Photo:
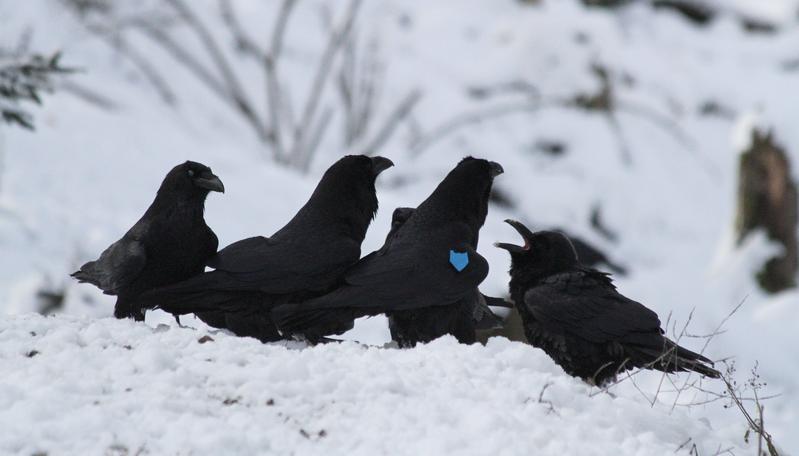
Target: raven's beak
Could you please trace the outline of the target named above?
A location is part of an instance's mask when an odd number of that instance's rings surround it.
[[[531,246],[531,240],[534,234],[525,226],[520,222],[510,219],[506,219],[505,222],[512,226],[522,237],[525,241],[523,246],[520,246],[508,243],[500,243],[498,242],[494,244],[496,247],[504,249],[512,253],[521,253],[529,251]]]
[[[199,187],[211,191],[219,192],[224,193],[225,190],[224,185],[217,175],[215,175],[209,171],[205,171],[198,176],[194,179],[194,184]]]
[[[489,161],[490,169],[490,174],[492,178],[504,173],[504,169],[503,168],[499,163],[491,161],[490,163]]]
[[[371,158],[374,173],[375,177],[385,170],[395,165],[390,159],[384,157],[376,156]]]

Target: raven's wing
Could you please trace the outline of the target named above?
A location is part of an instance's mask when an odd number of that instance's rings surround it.
[[[468,262],[465,268],[459,272],[450,262],[450,249],[423,251],[415,249],[404,250],[388,255],[377,255],[355,266],[344,278],[349,290],[348,296],[342,304],[347,307],[377,307],[384,310],[407,310],[449,304],[472,292],[488,274],[488,262],[469,245],[463,245],[454,249],[468,256]]]
[[[86,282],[94,285],[101,289],[105,294],[114,295],[118,293],[120,289],[128,285],[136,279],[144,268],[148,259],[144,246],[138,239],[124,237],[107,248],[97,260],[89,262],[83,265],[80,270],[70,275],[82,283]]]
[[[255,270],[261,267],[265,257],[269,255],[270,250],[279,244],[267,237],[257,236],[238,241],[222,249],[207,261],[207,266],[231,272],[243,272]]]
[[[140,300],[146,306],[199,302],[217,302],[210,293],[223,291],[225,297],[231,292],[259,292],[276,295],[293,293],[301,291],[317,291],[328,288],[334,280],[344,274],[347,268],[357,262],[361,246],[351,239],[340,239],[333,242],[319,242],[318,249],[302,241],[278,241],[264,237],[253,237],[234,243],[217,253],[207,264],[217,269],[179,283],[160,288],[144,294]]]
[[[373,315],[389,311],[409,310],[451,304],[473,292],[488,274],[488,262],[469,245],[461,243],[451,247],[431,248],[431,245],[447,245],[438,242],[391,248],[382,254],[370,255],[353,267],[345,277],[345,284],[328,294],[302,303],[283,305],[274,310],[273,315],[283,332],[302,332],[308,328],[329,326],[333,321],[348,320],[367,315]],[[451,250],[464,254],[468,260],[460,271],[450,262]]]
[[[598,344],[613,342],[628,343],[655,349],[663,348],[663,338],[659,319],[656,313],[637,302],[629,299],[618,293],[606,275],[595,271],[573,271],[555,275],[546,279],[538,285],[529,289],[524,296],[524,304],[536,320],[539,330],[545,331],[551,335],[568,335]]]

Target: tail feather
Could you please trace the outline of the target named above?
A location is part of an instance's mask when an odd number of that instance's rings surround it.
[[[649,347],[628,347],[628,351],[631,353],[634,363],[640,367],[645,367],[662,371],[669,373],[676,372],[693,371],[710,378],[719,378],[722,374],[712,367],[712,361],[702,355],[689,350],[682,347],[670,340],[665,339],[665,345],[664,350],[656,350]]]
[[[308,306],[304,303],[293,303],[278,306],[272,310],[272,318],[279,329],[284,335],[293,334],[300,334],[318,336],[325,336],[335,334],[339,334],[345,330],[350,329],[354,320],[363,316],[372,315],[368,310],[349,308],[327,308],[315,306]]]
[[[89,262],[84,265],[81,269],[69,275],[78,280],[79,283],[89,283],[99,287],[100,283],[98,279],[92,274],[91,269],[93,262]]]

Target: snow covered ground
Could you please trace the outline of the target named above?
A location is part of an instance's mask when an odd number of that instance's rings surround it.
[[[64,63],[86,69],[71,78],[114,101],[113,110],[99,109],[63,90],[48,99],[36,115],[37,133],[0,128],[4,164],[0,182],[0,444],[0,453],[98,454],[104,451],[166,453],[296,453],[645,454],[688,453],[695,442],[701,455],[733,447],[736,454],[753,454],[755,444],[744,442],[745,422],[721,401],[701,406],[673,406],[674,394],[662,392],[653,407],[647,401],[658,389],[660,375],[647,372],[614,388],[615,400],[567,377],[537,349],[494,339],[485,347],[461,347],[446,339],[411,351],[369,348],[352,343],[311,348],[262,345],[216,332],[211,343],[197,344],[206,329],[154,328],[172,321],[154,312],[145,325],[109,320],[113,300],[66,276],[117,238],[144,212],[166,170],[187,158],[209,164],[225,183],[227,193],[209,197],[205,217],[224,245],[247,236],[274,233],[305,200],[324,169],[345,151],[334,122],[306,176],[272,164],[250,129],[167,56],[150,49],[153,61],[167,73],[179,99],[176,107],[165,106],[128,62],[84,30],[55,0],[0,1],[0,44],[10,46],[30,27],[34,50],[64,52]],[[765,296],[751,278],[772,249],[759,235],[735,249],[732,243],[737,157],[751,121],[771,126],[793,159],[793,175],[799,178],[797,44],[796,1],[735,1],[735,8],[779,24],[775,34],[748,34],[731,12],[700,28],[669,12],[636,5],[619,12],[586,8],[573,0],[550,0],[531,7],[512,0],[366,1],[359,20],[362,35],[376,37],[388,69],[381,115],[412,88],[423,91],[411,128],[402,127],[380,152],[397,163],[377,181],[381,209],[362,248],[365,254],[382,244],[394,206],[415,206],[462,156],[472,154],[501,162],[507,171],[495,184],[512,205],[491,207],[479,249],[493,266],[483,291],[500,295],[507,286],[508,255],[490,244],[517,238],[502,220],[510,216],[540,226],[562,226],[603,247],[632,273],[616,280],[623,293],[648,305],[678,329],[689,319],[692,334],[711,333],[738,303],[745,302],[705,350],[712,359],[735,357],[741,383],[756,362],[767,393],[782,396],[766,402],[766,425],[786,452],[799,453],[799,291]],[[302,0],[290,25],[284,70],[291,93],[304,94],[322,43],[317,11],[322,0]],[[467,125],[416,154],[409,142],[464,112],[480,112],[530,102],[530,94],[511,91],[477,99],[470,94],[515,81],[533,84],[545,105]],[[601,114],[546,102],[597,93],[600,83],[591,66],[608,68],[619,110],[614,124]],[[265,39],[277,2],[235,1],[253,35]],[[31,315],[41,288],[66,292],[63,315],[46,318]],[[384,318],[361,321],[348,338],[379,347],[388,340]],[[588,218],[596,205],[619,241],[608,241],[591,228]],[[261,97],[258,68],[242,65],[246,85]],[[214,1],[196,2],[205,20],[217,21]],[[562,143],[565,153],[556,156],[541,151],[541,142]],[[685,345],[700,349],[705,340],[684,338]],[[710,103],[721,107],[714,116],[701,113]],[[682,395],[677,402],[705,399]],[[330,90],[325,102],[336,103]]]
[[[462,346],[450,337],[413,350],[383,349],[350,342],[301,349],[281,344],[263,345],[256,341],[215,334],[205,343],[198,342],[206,333],[165,326],[154,329],[124,321],[78,317],[48,318],[29,314],[0,322],[0,350],[4,373],[0,380],[0,452],[27,454],[245,454],[515,454],[672,454],[682,442],[697,442],[699,454],[712,454],[719,448],[735,447],[738,430],[734,424],[715,429],[701,412],[692,417],[681,411],[669,415],[633,397],[592,396],[585,384],[564,375],[541,351],[503,338],[494,338],[485,346]]]

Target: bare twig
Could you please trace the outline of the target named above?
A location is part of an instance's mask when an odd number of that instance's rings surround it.
[[[168,105],[174,105],[176,102],[176,97],[170,86],[165,80],[160,73],[135,47],[131,46],[121,33],[108,26],[82,21],[83,25],[89,32],[102,39],[111,47],[121,55],[128,59],[139,71],[147,82],[151,85],[161,99]]]
[[[266,87],[267,108],[271,124],[269,129],[275,149],[275,156],[282,157],[286,154],[281,131],[281,112],[287,112],[287,122],[294,123],[288,98],[284,103],[282,99],[278,74],[278,66],[279,58],[282,52],[282,46],[288,20],[295,4],[296,0],[284,0],[282,4],[274,26],[269,49],[264,57],[263,63],[264,67]],[[284,111],[281,107],[285,102],[288,107],[289,111]]]
[[[243,90],[242,86],[227,59],[208,29],[185,3],[183,0],[164,0],[169,4],[178,12],[198,38],[212,60],[221,77],[224,82],[228,95],[232,97],[237,104],[241,105],[241,109],[251,111],[250,107]]]
[[[319,62],[305,103],[304,108],[294,132],[294,141],[292,155],[302,156],[298,161],[302,163],[309,160],[303,157],[313,155],[313,150],[309,150],[309,145],[304,137],[302,128],[313,123],[321,98],[322,93],[336,55],[352,29],[357,12],[363,0],[351,0],[343,22],[331,35],[325,50]]]
[[[762,454],[762,441],[765,441],[768,452],[770,456],[780,456],[772,437],[764,428],[762,416],[764,409],[760,401],[757,396],[757,390],[760,386],[756,384],[756,367],[752,370],[755,377],[749,381],[754,393],[755,405],[759,419],[754,419],[741,401],[733,380],[731,380],[733,371],[728,365],[727,375],[722,376],[722,380],[725,384],[731,402],[741,413],[744,417],[751,430],[757,434],[759,439],[758,446],[758,455]]]
[[[421,98],[421,91],[414,90],[401,100],[385,120],[382,126],[375,135],[359,152],[364,155],[371,155],[377,152],[382,146],[392,135],[396,128],[408,115]]]
[[[328,127],[333,116],[333,109],[329,107],[323,111],[323,112],[315,126],[309,130],[310,134],[307,141],[306,148],[307,153],[301,154],[295,154],[293,157],[296,161],[297,166],[304,171],[307,171],[310,165],[313,153],[318,146]]]
[[[527,112],[535,112],[543,106],[540,101],[525,101],[500,104],[487,108],[481,108],[471,111],[459,114],[437,126],[421,137],[410,147],[413,154],[418,156],[431,146],[455,132],[467,126],[509,115]]]

